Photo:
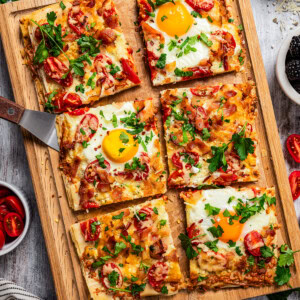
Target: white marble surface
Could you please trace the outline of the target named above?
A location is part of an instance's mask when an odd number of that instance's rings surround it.
[[[30,199],[33,210],[33,219],[29,232],[25,241],[13,252],[3,257],[0,257],[0,276],[13,281],[21,285],[30,291],[45,299],[56,299],[51,273],[46,251],[39,217],[37,211],[34,194],[21,134],[18,127],[0,119],[0,179],[12,182],[24,190]],[[300,106],[298,106],[285,97],[279,86],[275,76],[275,63],[277,54],[280,46],[286,35],[296,28],[295,24],[300,21],[299,15],[288,12],[280,13],[276,12],[277,0],[251,0],[252,4],[265,67],[266,69],[282,145],[284,152],[288,173],[300,168],[290,157],[285,148],[284,144],[287,136],[293,133],[300,133]],[[13,96],[2,46],[0,40],[0,95],[8,98],[13,99]],[[298,218],[300,218],[300,199],[295,202]],[[288,299],[300,299],[300,297],[294,294]],[[285,24],[285,29],[281,23]],[[273,19],[277,17],[277,21]]]

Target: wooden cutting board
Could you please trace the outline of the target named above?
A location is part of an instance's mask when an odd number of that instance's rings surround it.
[[[43,145],[33,137],[24,131],[23,135],[37,202],[58,299],[67,300],[88,299],[88,292],[80,269],[80,265],[70,238],[69,229],[73,223],[96,213],[104,213],[144,201],[139,200],[101,208],[88,214],[84,213],[75,213],[69,208],[61,176],[58,169],[59,157],[57,152]],[[267,81],[251,8],[250,0],[234,0],[235,21],[239,24],[243,24],[248,56],[246,63],[246,73],[228,74],[201,80],[195,80],[177,84],[176,87],[191,87],[201,84],[228,83],[238,83],[249,80],[256,82],[259,99],[257,124],[260,152],[260,169],[261,177],[257,185],[262,186],[275,186],[277,193],[277,212],[279,221],[282,225],[280,239],[290,245],[293,250],[300,249],[300,234],[289,185]],[[20,16],[45,6],[56,2],[52,0],[23,0],[0,6],[0,30],[15,98],[17,103],[29,109],[38,110],[43,108],[38,101],[30,72],[23,63],[21,52],[23,47],[19,25]],[[137,19],[137,10],[135,0],[115,0],[126,38],[134,50],[135,61],[142,81],[142,85],[100,101],[100,105],[117,101],[125,101],[150,97],[159,105],[159,92],[164,89],[176,86],[170,85],[162,87],[152,87],[149,76],[143,57],[143,50],[137,53],[137,49],[143,49],[142,40],[134,23]],[[274,287],[256,288],[238,288],[204,293],[182,291],[171,299],[226,299],[231,300],[251,297],[275,292],[289,288],[285,286],[279,289]],[[188,276],[188,263],[177,237],[180,232],[184,232],[186,225],[184,214],[184,206],[175,191],[168,191],[170,200],[167,206],[169,213],[173,237],[179,252],[181,268],[185,276]],[[296,253],[295,258],[295,265],[292,269],[291,287],[300,287],[300,253]]]

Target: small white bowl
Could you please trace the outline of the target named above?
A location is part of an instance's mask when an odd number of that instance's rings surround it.
[[[31,216],[30,207],[28,203],[27,199],[23,191],[22,191],[17,187],[14,185],[0,180],[0,186],[3,186],[9,189],[19,198],[23,205],[25,213],[25,220],[24,229],[20,236],[18,237],[13,241],[9,243],[4,245],[2,249],[0,251],[0,256],[4,255],[12,251],[22,242],[26,235],[28,231],[31,220]]]
[[[286,74],[285,68],[285,64],[286,58],[293,35],[294,36],[300,35],[300,28],[296,30],[284,40],[278,54],[276,65],[276,73],[277,79],[282,89],[286,95],[288,97],[293,101],[299,105],[300,105],[300,95],[293,87],[289,81]]]

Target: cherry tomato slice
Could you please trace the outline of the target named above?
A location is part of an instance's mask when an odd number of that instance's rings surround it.
[[[57,107],[55,110],[55,112],[62,112],[67,110],[68,109],[74,109],[82,105],[82,101],[79,95],[74,93],[73,93],[62,92],[54,96],[53,104]]]
[[[81,142],[85,141],[87,142],[93,137],[97,130],[99,125],[99,121],[97,117],[93,114],[86,114],[82,119],[80,123],[77,128],[76,137],[75,136],[76,141],[81,143]]]
[[[188,236],[191,239],[196,236],[200,234],[200,230],[196,228],[196,224],[194,223],[193,223],[185,230],[187,230]]]
[[[0,198],[6,197],[7,196],[11,194],[11,192],[8,188],[1,186],[0,187]],[[1,199],[0,202],[1,204]]]
[[[24,224],[22,218],[17,213],[13,213],[13,212],[7,214],[4,219],[4,224],[5,232],[11,237],[15,237],[19,236],[22,232],[24,228]]]
[[[80,223],[80,227],[85,239],[85,241],[96,241],[99,237],[101,228],[100,227],[100,222],[96,219],[98,218],[94,218],[87,221]]]
[[[104,162],[103,162],[106,167],[106,168],[101,167],[98,160],[96,160],[92,162],[88,164],[88,165],[86,168],[85,173],[84,175],[86,180],[91,183],[91,182],[98,181],[96,182],[102,181],[101,174],[99,176],[99,172],[97,173],[98,170],[104,170],[107,172],[111,171],[110,170],[110,164],[108,161],[104,160]]]
[[[201,87],[191,88],[190,90],[192,94],[196,96],[203,97],[211,96],[219,91],[220,87],[221,86],[210,86],[208,87],[204,87],[206,88]]]
[[[10,213],[10,212],[6,206],[7,205],[0,205],[0,221],[3,221],[5,216],[9,213]]]
[[[286,142],[286,145],[289,152],[292,157],[296,162],[300,163],[300,135],[298,134],[293,134],[289,136]]]
[[[289,177],[289,181],[292,193],[293,198],[294,202],[300,195],[300,171],[295,171],[291,173]]]
[[[150,285],[155,288],[161,285],[167,276],[168,274],[168,267],[166,263],[165,262],[161,262],[159,261],[152,265],[148,273],[148,280]]]
[[[153,213],[153,209],[149,207],[145,207],[145,208],[140,209],[138,213],[139,215],[139,220],[136,215],[134,218],[134,225],[139,232],[140,232],[152,226],[153,225],[153,221],[151,217],[152,217]]]
[[[214,6],[214,0],[186,0],[186,3],[190,5],[193,9],[200,13],[203,11],[207,12],[211,10]]]
[[[47,76],[49,77],[60,85],[64,87],[69,87],[71,86],[73,82],[73,78],[71,73],[64,63],[59,60],[58,58],[54,57],[48,57],[44,62],[44,70]],[[64,79],[63,76],[67,76]]]
[[[260,248],[264,246],[264,241],[261,235],[256,231],[251,231],[245,236],[244,240],[244,244],[247,251],[254,256],[261,256],[261,252]]]
[[[103,265],[101,273],[101,280],[104,287],[108,289],[111,288],[120,288],[122,285],[123,281],[123,277],[121,271],[118,266],[114,263],[107,263]],[[110,282],[108,276],[114,271],[118,273],[118,278],[115,286],[112,286]]]
[[[25,215],[25,213],[23,205],[21,201],[15,196],[7,196],[4,203],[9,207],[9,209],[17,213],[21,216],[22,219],[24,219]]]
[[[5,243],[5,237],[4,233],[0,228],[0,251],[2,249]]]
[[[140,9],[138,21],[139,21],[139,23],[143,21],[147,21],[149,18],[150,17],[148,13],[150,13],[152,12],[152,8],[148,2],[146,1],[148,0],[141,0],[139,3],[139,9]]]
[[[84,108],[77,109],[73,111],[67,112],[69,115],[74,116],[78,116],[83,115],[90,110],[89,109],[88,107],[84,107]]]
[[[127,76],[129,80],[136,84],[139,84],[140,82],[140,80],[138,76],[135,72],[133,68],[133,66],[132,62],[126,59],[122,58],[121,61],[122,66],[123,70],[123,71]]]

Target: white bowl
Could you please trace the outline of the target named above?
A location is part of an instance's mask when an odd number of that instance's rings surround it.
[[[2,249],[0,251],[0,256],[4,255],[12,251],[22,242],[26,235],[28,231],[31,220],[31,216],[30,207],[26,198],[25,194],[19,188],[14,185],[0,180],[0,186],[3,186],[9,189],[19,198],[23,205],[25,213],[25,220],[24,229],[20,236],[18,237],[13,241],[9,243],[4,245]]]
[[[286,58],[293,35],[294,36],[300,35],[300,28],[296,30],[284,40],[278,54],[276,65],[276,73],[277,79],[282,89],[286,95],[288,97],[293,101],[299,105],[300,105],[300,95],[293,87],[289,81],[286,74],[285,69],[285,64]]]

